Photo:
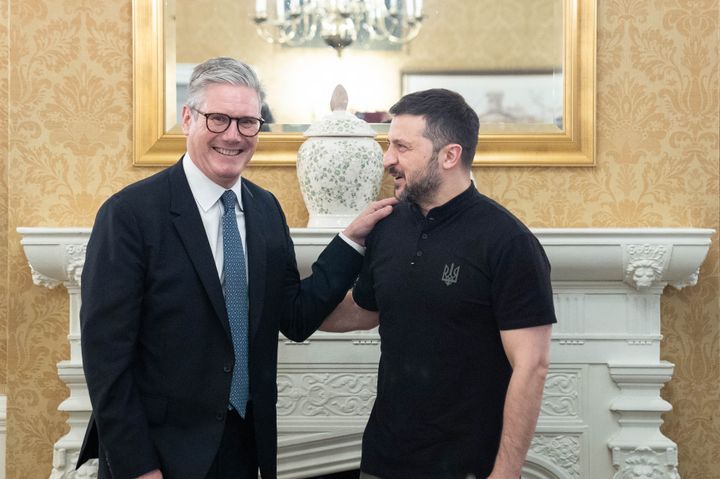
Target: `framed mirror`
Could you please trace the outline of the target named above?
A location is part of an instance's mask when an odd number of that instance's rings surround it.
[[[133,48],[134,164],[140,166],[172,165],[185,150],[185,139],[176,121],[183,101],[183,89],[193,65],[213,56],[228,55],[244,60],[257,70],[267,93],[266,100],[273,118],[268,131],[262,132],[252,166],[294,165],[305,127],[329,112],[329,98],[336,83],[343,83],[350,96],[349,110],[372,124],[383,147],[387,142],[387,110],[402,94],[426,88],[445,87],[461,92],[482,118],[476,165],[517,166],[593,166],[595,153],[595,72],[596,0],[424,0],[422,24],[416,37],[406,44],[376,42],[370,46],[358,43],[342,49],[341,54],[321,42],[293,46],[267,42],[256,32],[255,7],[263,2],[220,0],[133,0]],[[284,0],[287,6],[298,0]]]

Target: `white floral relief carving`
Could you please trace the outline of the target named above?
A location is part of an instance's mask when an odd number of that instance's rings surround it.
[[[79,450],[70,450],[63,448],[54,450],[53,467],[49,479],[97,479],[98,475],[98,460],[94,459],[87,461],[83,466],[76,470],[75,468],[79,455]]]
[[[536,434],[530,446],[530,451],[549,460],[553,463],[567,472],[567,477],[576,478],[580,478],[580,441],[578,437],[567,435],[548,435]]]
[[[571,373],[563,372],[550,372],[547,377],[545,384],[541,408],[541,415],[548,416],[567,416],[576,417],[578,414],[578,405],[579,393],[578,389],[579,379],[579,373],[575,372]]]
[[[30,266],[33,283],[36,285],[48,288],[49,289],[53,289],[58,286],[62,284],[61,282],[51,278],[39,272],[31,265]]]
[[[700,271],[699,267],[695,272],[691,274],[683,281],[679,281],[671,283],[673,287],[679,290],[689,286],[694,286],[698,283]]]
[[[656,282],[660,281],[669,256],[667,247],[663,245],[654,245],[646,244],[644,245],[627,245],[624,247],[625,271],[625,282],[635,287],[636,289],[647,288],[651,286]]]
[[[327,374],[279,374],[277,382],[278,386],[278,395],[277,410],[279,416],[297,415],[306,416],[368,416],[372,408],[377,391],[377,374],[352,374],[348,373],[334,374]]]
[[[81,277],[86,254],[86,244],[78,244],[74,245],[67,245],[65,252],[67,260],[67,264],[66,269],[68,280],[78,286],[81,284]]]
[[[676,460],[669,460],[667,456],[673,457],[676,451],[675,449],[659,452],[647,447],[634,449],[631,453],[619,454],[625,457],[621,464],[615,463],[615,466],[619,468],[618,472],[614,475],[613,479],[680,479],[676,466]],[[619,450],[615,449],[614,456],[618,455]]]

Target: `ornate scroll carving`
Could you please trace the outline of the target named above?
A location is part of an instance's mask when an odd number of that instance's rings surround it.
[[[304,416],[368,416],[372,408],[377,391],[377,374],[331,373],[326,374],[278,374],[278,396],[277,410],[279,416],[297,415]]]
[[[547,375],[541,407],[541,415],[545,416],[560,417],[578,417],[579,382],[580,378],[578,372],[551,372]]]

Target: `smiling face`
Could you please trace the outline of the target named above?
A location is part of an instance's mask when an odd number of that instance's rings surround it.
[[[183,107],[182,122],[182,129],[187,138],[187,151],[194,164],[212,181],[225,188],[230,188],[236,183],[255,151],[259,136],[249,137],[242,136],[238,131],[236,121],[232,122],[228,129],[222,133],[213,133],[207,129],[205,116],[193,111],[187,105]],[[203,100],[197,109],[205,113],[223,113],[231,117],[260,117],[260,102],[257,92],[250,87],[221,83],[208,85],[204,92]]]
[[[411,115],[399,115],[393,118],[388,135],[389,145],[384,157],[384,165],[389,174],[394,178],[395,195],[398,199],[412,201],[423,207],[431,203],[442,181],[437,151],[435,152],[431,141],[423,135],[425,131],[426,123],[423,117]]]

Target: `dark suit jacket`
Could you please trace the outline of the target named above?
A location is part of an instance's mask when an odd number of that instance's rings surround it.
[[[83,273],[81,319],[83,364],[94,412],[78,463],[97,456],[98,446],[107,459],[100,467],[111,472],[113,479],[126,479],[160,467],[166,479],[203,479],[216,454],[223,430],[228,401],[234,355],[221,285],[204,228],[180,161],[172,167],[128,187],[111,197],[99,210],[87,248]],[[250,308],[250,383],[259,466],[263,478],[276,478],[276,371],[278,331],[298,342],[310,335],[347,292],[360,269],[363,257],[337,236],[314,264],[312,276],[300,281],[293,246],[283,213],[274,195],[243,179],[242,199],[246,223]]]

